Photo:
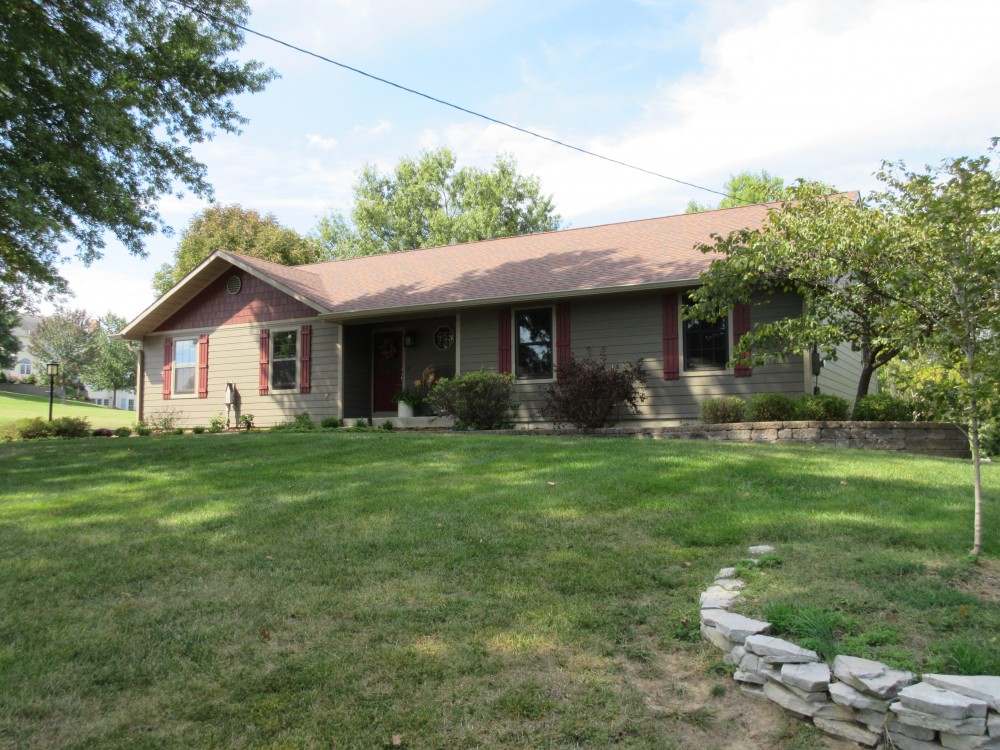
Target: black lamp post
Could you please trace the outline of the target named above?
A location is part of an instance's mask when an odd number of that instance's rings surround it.
[[[50,392],[49,415],[49,421],[52,421],[53,417],[54,380],[58,376],[59,370],[59,362],[55,361],[46,362],[47,373],[50,379]]]

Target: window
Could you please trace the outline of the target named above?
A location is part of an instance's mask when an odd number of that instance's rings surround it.
[[[272,333],[271,340],[272,351],[271,362],[271,387],[275,390],[285,390],[297,388],[297,331],[277,331]]]
[[[515,311],[516,351],[517,376],[523,378],[551,378],[553,374],[553,316],[552,307]]]
[[[134,399],[128,399],[127,404],[127,410],[131,410],[129,411],[135,410],[135,404]]]
[[[30,359],[26,358],[19,361],[19,375],[30,375],[32,371]]]
[[[196,339],[179,339],[174,341],[174,357],[173,374],[174,384],[173,393],[177,395],[194,394],[195,390],[196,350]]]
[[[685,321],[683,330],[684,370],[712,370],[725,369],[729,359],[728,348],[728,317],[723,317],[716,321],[711,322],[701,321]]]

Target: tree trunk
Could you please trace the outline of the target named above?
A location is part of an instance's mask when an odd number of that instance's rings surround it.
[[[858,401],[869,392],[871,381],[876,369],[875,364],[876,355],[865,349],[863,355],[862,368],[855,397],[854,408],[856,409]]]
[[[966,350],[967,372],[970,389],[969,403],[970,423],[970,439],[972,451],[974,480],[974,540],[970,555],[977,556],[981,553],[982,541],[982,516],[983,512],[980,455],[978,400],[976,392],[977,387],[974,362],[974,351],[971,347]]]
[[[112,405],[111,405],[113,409],[117,409],[117,389],[113,389]]]

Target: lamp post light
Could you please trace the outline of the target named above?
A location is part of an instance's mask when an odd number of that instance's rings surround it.
[[[53,418],[54,381],[59,373],[59,362],[55,361],[51,361],[46,364],[47,373],[50,379],[50,391],[49,414],[49,421],[51,422]]]

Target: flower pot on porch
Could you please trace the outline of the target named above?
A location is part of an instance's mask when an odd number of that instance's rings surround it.
[[[412,418],[414,415],[414,411],[412,406],[401,401],[398,404],[398,414],[399,418]]]

